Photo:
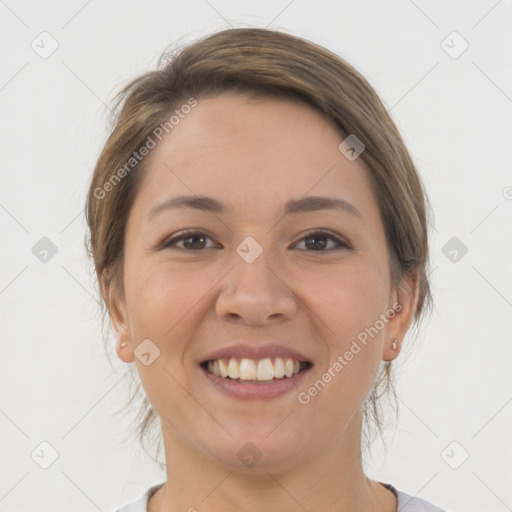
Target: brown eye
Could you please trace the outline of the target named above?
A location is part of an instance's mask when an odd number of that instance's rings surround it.
[[[306,250],[318,252],[328,252],[342,248],[350,248],[346,243],[336,236],[332,234],[321,231],[317,231],[310,234],[303,238],[299,243],[305,241],[304,245]]]
[[[203,233],[200,232],[182,233],[172,237],[163,242],[161,248],[164,249],[168,248],[182,250],[199,251],[213,246],[207,246],[207,241],[212,239]]]

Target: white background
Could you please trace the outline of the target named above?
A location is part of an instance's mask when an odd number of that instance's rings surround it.
[[[4,0],[0,1],[1,70],[0,74],[2,183],[0,199],[1,253],[0,271],[1,343],[1,463],[0,502],[1,511],[109,511],[139,496],[149,485],[163,481],[165,476],[140,450],[130,431],[130,418],[113,414],[127,399],[122,364],[110,365],[103,349],[96,285],[84,248],[85,226],[83,208],[88,182],[106,132],[105,104],[119,87],[132,77],[154,67],[161,52],[173,41],[187,42],[212,31],[233,26],[255,26],[281,29],[324,45],[349,61],[369,80],[393,115],[426,184],[435,215],[431,232],[432,283],[436,309],[413,349],[401,354],[398,387],[401,418],[386,457],[377,444],[366,468],[368,475],[451,510],[470,512],[512,510],[512,390],[510,376],[512,357],[511,135],[512,86],[511,1],[347,1],[268,0],[252,1],[214,0],[169,1],[85,0],[35,2]],[[51,444],[60,456],[47,470],[42,469],[29,455],[43,440]],[[455,30],[469,43],[469,48],[455,60],[440,45]],[[44,236],[56,245],[58,252],[45,264],[35,257],[31,248]],[[45,60],[31,48],[32,41],[42,47],[40,32],[47,31],[60,46]],[[465,243],[468,253],[454,263],[441,250],[453,236]],[[466,450],[470,457],[457,469],[452,469],[440,455],[453,440],[458,443],[447,450],[453,466]],[[446,42],[457,50],[462,42],[452,38]],[[41,459],[49,456],[50,449],[38,447]]]

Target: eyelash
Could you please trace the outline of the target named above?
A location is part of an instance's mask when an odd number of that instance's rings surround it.
[[[160,249],[166,249],[196,252],[200,252],[211,247],[202,248],[197,250],[184,248],[180,247],[176,247],[176,243],[194,237],[202,237],[212,239],[207,235],[201,231],[187,230],[165,240],[161,244]],[[327,231],[320,229],[318,229],[307,234],[298,241],[300,242],[308,238],[312,238],[319,235],[335,242],[336,247],[334,248],[323,250],[309,250],[309,252],[330,252],[342,249],[352,249],[350,245],[340,238]],[[304,250],[308,251],[308,249],[300,249]]]

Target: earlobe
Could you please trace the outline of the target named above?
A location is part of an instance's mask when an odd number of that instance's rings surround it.
[[[397,290],[396,303],[395,314],[389,321],[386,331],[386,338],[384,342],[382,357],[383,361],[392,361],[398,356],[401,350],[403,341],[412,321],[415,312],[418,299],[419,289],[418,283],[419,272],[414,270],[404,277]]]
[[[396,338],[385,342],[386,344],[383,351],[382,358],[384,361],[389,362],[395,359],[399,354],[401,350],[401,342]]]
[[[111,324],[115,339],[116,351],[119,358],[124,362],[128,363],[134,361],[134,352],[132,346],[130,333],[127,328],[127,316],[123,309],[123,305],[119,304],[115,297],[107,276],[105,270],[102,275],[101,288],[102,295],[107,307]]]
[[[116,352],[119,358],[125,363],[129,363],[134,361],[134,352],[130,342],[126,341],[121,341],[116,338]]]
[[[110,316],[112,328],[115,334],[116,342],[116,353],[121,360],[127,363],[134,361],[134,350],[132,346],[132,341],[130,333],[126,327],[126,318],[114,301],[111,306],[110,311]]]
[[[130,333],[126,329],[123,322],[120,322],[119,318],[121,315],[117,307],[113,306],[111,309],[111,314],[110,319],[116,342],[116,352],[119,358],[124,362],[128,363],[134,361],[134,351],[132,345]]]

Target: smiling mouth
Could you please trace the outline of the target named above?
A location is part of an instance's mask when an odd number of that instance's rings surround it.
[[[267,381],[288,379],[311,368],[312,364],[307,361],[300,361],[289,358],[274,357],[276,358],[266,358],[257,360],[244,358],[238,358],[220,359],[204,361],[199,365],[209,373],[221,378],[240,382],[245,381]]]

